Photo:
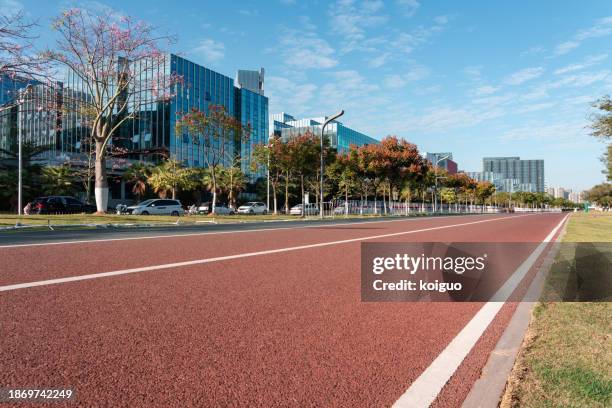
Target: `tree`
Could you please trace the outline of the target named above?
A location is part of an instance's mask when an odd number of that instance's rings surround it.
[[[602,207],[607,208],[612,208],[612,183],[603,183],[593,187],[588,191],[586,195],[586,199],[593,202]]]
[[[604,96],[592,104],[592,106],[598,109],[600,113],[594,113],[591,118],[591,128],[592,130],[591,135],[604,141],[609,141],[612,137],[612,99],[608,96]],[[605,165],[603,173],[606,174],[607,180],[612,180],[612,143],[607,145],[607,150],[601,158],[601,160]]]
[[[108,147],[123,124],[137,117],[144,102],[151,103],[150,98],[160,101],[169,99],[170,95],[167,91],[178,79],[174,76],[164,74],[168,55],[159,47],[162,42],[172,42],[170,37],[156,35],[151,25],[109,12],[102,15],[95,15],[85,10],[74,8],[64,12],[53,21],[52,27],[59,34],[55,50],[46,50],[45,57],[73,72],[79,79],[87,96],[72,100],[67,98],[63,101],[67,110],[79,112],[91,129],[91,135],[95,143],[95,192],[97,209],[100,214],[106,211],[108,199],[108,185],[106,160]]]
[[[209,171],[212,183],[212,213],[216,205],[218,186],[218,169],[225,163],[233,163],[240,154],[234,150],[250,137],[251,126],[243,126],[239,120],[229,114],[223,105],[209,105],[207,111],[201,111],[195,108],[183,115],[177,120],[176,129],[177,137],[187,134],[191,137],[193,142],[198,148],[198,156],[200,146],[204,146],[203,159]]]
[[[285,163],[288,164],[288,160],[284,159],[287,154],[286,145],[278,138],[271,138],[267,145],[255,145],[253,152],[253,159],[254,171],[258,168],[263,168],[269,170],[270,181],[270,185],[272,189],[274,213],[276,216],[277,212],[277,194],[280,183],[285,170]]]
[[[191,170],[182,167],[181,163],[172,159],[170,159],[153,168],[147,182],[158,195],[161,199],[167,197],[168,192],[170,192],[172,199],[176,199],[177,192],[184,189],[192,188],[190,174]]]
[[[22,191],[25,203],[40,193],[40,178],[43,158],[43,154],[49,150],[51,146],[43,145],[37,145],[31,141],[24,141],[22,144]],[[11,210],[16,208],[18,200],[17,196],[18,184],[18,145],[16,140],[13,140],[7,149],[0,149],[0,156],[5,156],[0,159],[0,203],[7,203]],[[4,209],[7,209],[3,204]]]
[[[338,154],[335,161],[326,167],[326,174],[329,179],[337,184],[338,190],[344,195],[345,215],[348,215],[349,208],[348,204],[349,196],[353,190],[358,185],[357,181],[358,173],[358,163],[356,154],[350,154],[356,151],[352,149],[346,154]]]
[[[478,182],[476,186],[475,191],[476,196],[481,204],[485,204],[485,202],[488,198],[492,196],[495,191],[495,186],[491,183],[487,181],[481,181],[483,182]]]
[[[152,170],[151,166],[145,163],[139,162],[134,163],[124,172],[123,177],[124,180],[132,185],[132,192],[136,197],[139,202],[146,193],[147,186],[147,182],[151,174]]]
[[[287,147],[290,158],[290,162],[295,175],[299,177],[301,190],[302,215],[304,215],[303,211],[305,202],[305,178],[309,176],[316,175],[316,171],[315,167],[320,157],[320,139],[311,133],[308,133],[291,138],[287,143]]]
[[[7,13],[3,10],[0,15],[0,77],[5,75],[9,77],[34,78],[44,78],[47,67],[46,61],[33,53],[33,40],[37,37],[30,33],[36,24],[32,22],[26,21],[23,10],[18,11],[12,14]]]
[[[70,196],[74,194],[75,188],[75,178],[73,168],[68,164],[57,166],[47,166],[42,168],[42,185],[44,194],[51,195],[66,195]]]
[[[229,207],[236,209],[237,207],[237,195],[244,190],[248,182],[248,178],[241,170],[239,166],[232,166],[225,168],[221,168],[219,174],[218,181],[221,190],[225,191],[228,195]]]

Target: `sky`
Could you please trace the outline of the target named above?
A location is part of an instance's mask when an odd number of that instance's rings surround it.
[[[178,39],[169,50],[233,78],[238,69],[266,68],[265,92],[269,99],[270,113],[286,112],[298,117],[326,116],[344,108],[343,124],[379,139],[392,134],[416,144],[421,152],[451,152],[460,169],[480,172],[484,156],[519,156],[525,159],[545,159],[546,186],[571,188],[578,192],[604,180],[599,159],[606,146],[588,135],[592,101],[612,92],[612,0],[571,1],[409,0],[363,0],[314,1],[302,0],[230,1],[58,1],[0,0],[1,9],[25,8],[29,17],[38,20],[41,46],[53,43],[49,20],[66,8],[77,6],[95,10],[111,9],[149,22]]]

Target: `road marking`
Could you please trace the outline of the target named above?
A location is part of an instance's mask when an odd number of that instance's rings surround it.
[[[196,236],[200,236],[222,234],[270,231],[324,227],[380,223],[397,222],[414,221],[424,219],[439,219],[455,217],[464,217],[478,215],[499,215],[497,214],[465,214],[467,215],[450,216],[422,217],[386,220],[360,221],[309,225],[285,227],[252,229],[223,231],[213,231],[177,234],[156,235],[115,238],[80,240],[61,241],[21,244],[0,245],[0,249],[17,248],[22,247],[61,245],[90,243],[137,240],[146,239],[175,238]]]
[[[395,403],[392,407],[397,408],[427,407],[434,401],[439,393],[471,350],[508,299],[561,227],[568,217],[566,215],[494,295],[493,300],[486,303],[422,374],[416,379],[406,391]]]
[[[432,227],[415,230],[392,233],[327,242],[275,249],[210,258],[149,266],[136,268],[112,271],[76,276],[46,280],[0,286],[0,292],[35,287],[93,279],[166,269],[210,263],[243,258],[287,252],[342,244],[362,241],[417,233],[422,232],[477,224],[496,221],[512,219],[529,216],[534,214],[516,216],[502,217],[463,223]]]

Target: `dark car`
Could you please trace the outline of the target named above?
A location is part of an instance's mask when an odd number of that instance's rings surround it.
[[[65,196],[49,196],[47,197],[41,197],[37,198],[32,201],[32,213],[37,214],[63,214],[86,213],[92,213],[96,211],[96,207],[92,205],[86,204],[73,197]]]

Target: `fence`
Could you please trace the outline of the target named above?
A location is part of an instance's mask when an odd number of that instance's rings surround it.
[[[500,213],[512,211],[519,212],[557,212],[562,210],[556,208],[527,208],[515,207],[510,210],[502,207],[487,205],[453,203],[455,204],[441,203],[436,204],[424,202],[412,202],[410,203],[397,201],[363,200],[335,200],[333,201],[324,203],[324,216],[329,217],[363,215],[382,216],[401,216],[420,215],[443,214],[467,214],[490,213]],[[316,216],[320,212],[316,210]]]

